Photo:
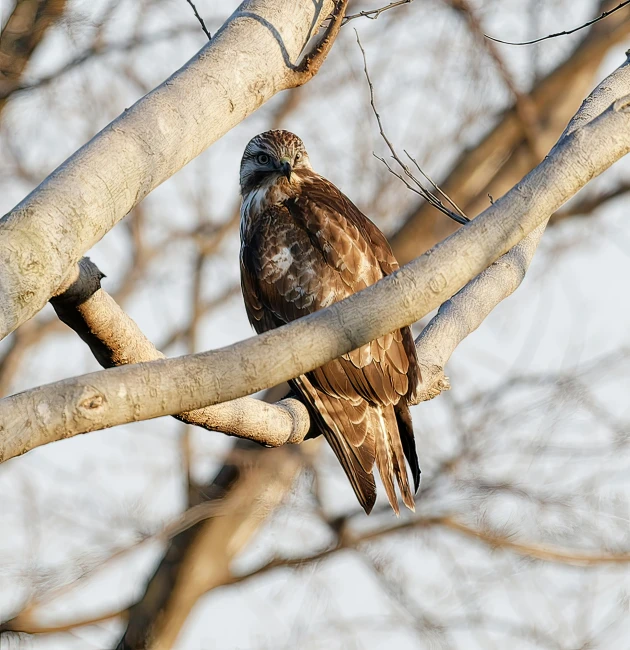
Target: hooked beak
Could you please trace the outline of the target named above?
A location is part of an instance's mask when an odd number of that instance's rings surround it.
[[[289,182],[291,182],[292,166],[290,161],[287,157],[280,160],[280,167],[282,174],[286,177]]]

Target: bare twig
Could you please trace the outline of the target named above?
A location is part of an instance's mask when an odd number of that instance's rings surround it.
[[[193,10],[195,16],[199,22],[203,31],[206,35],[209,41],[211,39],[211,35],[207,28],[203,19],[200,15],[195,5],[192,0],[187,0],[188,4],[190,5]]]
[[[404,183],[407,188],[423,197],[429,203],[437,209],[458,223],[465,224],[470,221],[448,197],[445,193],[438,189],[439,193],[450,202],[457,212],[454,212],[445,206],[437,196],[425,188],[422,184],[414,175],[406,164],[400,158],[396,152],[394,147],[384,131],[381,119],[375,105],[374,90],[367,66],[366,54],[361,42],[357,31],[355,30],[357,42],[363,57],[364,71],[369,88],[371,107],[377,121],[380,134],[390,151],[393,159],[397,162],[410,182],[402,175],[398,173],[382,158],[374,154],[387,168],[390,172]],[[420,168],[418,164],[414,159],[415,164],[423,175],[433,186],[437,187]]]
[[[630,4],[630,0],[625,0],[611,10],[605,11],[597,17],[577,27],[570,30],[555,33],[542,37],[528,41],[522,42],[511,42],[492,37],[486,34],[484,34],[486,38],[495,42],[503,44],[519,46],[535,44],[543,41],[565,35],[569,35],[588,27],[600,21],[626,6]]]
[[[345,17],[343,23],[344,24],[356,18],[364,17],[375,21],[382,13],[390,9],[406,4],[411,4],[412,0],[399,0],[390,3],[387,5],[376,9],[361,11],[356,14],[350,15]]]
[[[461,216],[467,223],[469,220],[465,214],[459,207],[426,173],[420,166],[416,159],[409,154],[407,150],[403,150],[404,152],[414,165],[418,171],[433,187],[440,195],[452,205]]]

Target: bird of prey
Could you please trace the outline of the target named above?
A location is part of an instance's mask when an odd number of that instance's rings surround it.
[[[295,134],[284,130],[273,130],[255,136],[247,145],[241,162],[240,177],[242,200],[240,230],[241,240],[240,257],[242,290],[248,318],[258,334],[326,307],[376,282],[397,269],[398,264],[384,235],[335,185],[313,171],[303,143]],[[369,514],[377,497],[372,467],[376,464],[392,508],[399,515],[398,503],[394,484],[396,480],[404,504],[414,511],[414,495],[420,482],[420,473],[408,403],[413,397],[421,379],[411,330],[407,327],[381,337],[290,382],[292,389],[302,396],[310,412],[314,434],[323,433],[342,465],[362,507]],[[415,490],[410,487],[404,458],[409,462]]]

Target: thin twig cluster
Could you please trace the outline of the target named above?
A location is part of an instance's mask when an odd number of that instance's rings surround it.
[[[393,158],[402,170],[403,174],[399,173],[393,169],[385,159],[374,153],[373,155],[383,163],[391,173],[402,181],[408,189],[421,196],[431,205],[458,223],[464,225],[471,221],[450,197],[423,171],[417,161],[405,149],[405,154],[414,165],[420,174],[428,181],[439,196],[426,188],[399,156],[384,130],[381,119],[375,105],[374,90],[367,66],[366,54],[358,34],[355,29],[357,42],[363,57],[364,71],[369,88],[371,107],[377,121],[380,134],[390,151]],[[443,204],[440,196],[452,206],[454,211]]]

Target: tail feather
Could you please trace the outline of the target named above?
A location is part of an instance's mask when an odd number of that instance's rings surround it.
[[[373,420],[375,427],[375,454],[376,464],[389,501],[392,508],[397,516],[400,514],[397,497],[393,480],[395,468],[396,459],[392,449],[391,440],[383,414],[381,407],[375,407],[374,412],[375,416]]]
[[[417,493],[420,484],[421,474],[416,448],[413,426],[410,413],[409,408],[402,399],[394,408],[396,417],[397,426],[404,453],[411,470],[414,483],[414,493]]]
[[[312,417],[332,448],[347,476],[358,500],[365,512],[369,515],[374,505],[376,498],[376,486],[372,472],[374,461],[370,443],[373,435],[369,431],[366,437],[367,443],[356,447],[349,443],[344,434],[344,430],[349,422],[352,427],[349,419],[344,427],[338,412],[338,399],[327,395],[313,386],[307,377],[303,376],[290,381],[290,385],[295,386],[305,397]]]
[[[395,477],[404,505],[411,510],[415,511],[414,497],[409,484],[405,459],[405,455],[398,429],[396,416],[393,407],[376,407],[379,430],[376,434],[377,443],[376,448],[376,463],[390,503],[395,513],[399,516],[399,510],[393,481]]]
[[[366,471],[362,465],[361,461],[354,452],[356,451],[344,442],[342,437],[334,435],[325,435],[326,438],[342,466],[348,478],[358,500],[365,512],[369,515],[373,508],[376,498],[376,485],[371,471]]]
[[[314,387],[307,376],[302,376],[290,382],[305,396],[314,421],[326,438],[342,466],[361,505],[367,514],[371,513],[376,497],[376,488],[372,468],[376,464],[390,504],[396,515],[400,515],[396,486],[406,507],[415,512],[414,493],[410,487],[405,459],[409,461],[416,490],[419,482],[420,472],[416,455],[410,416],[406,405],[386,406],[368,404],[366,409],[357,407],[348,400],[328,395]],[[360,419],[360,414],[364,414],[365,421],[360,423],[366,433],[358,437],[355,429]]]

